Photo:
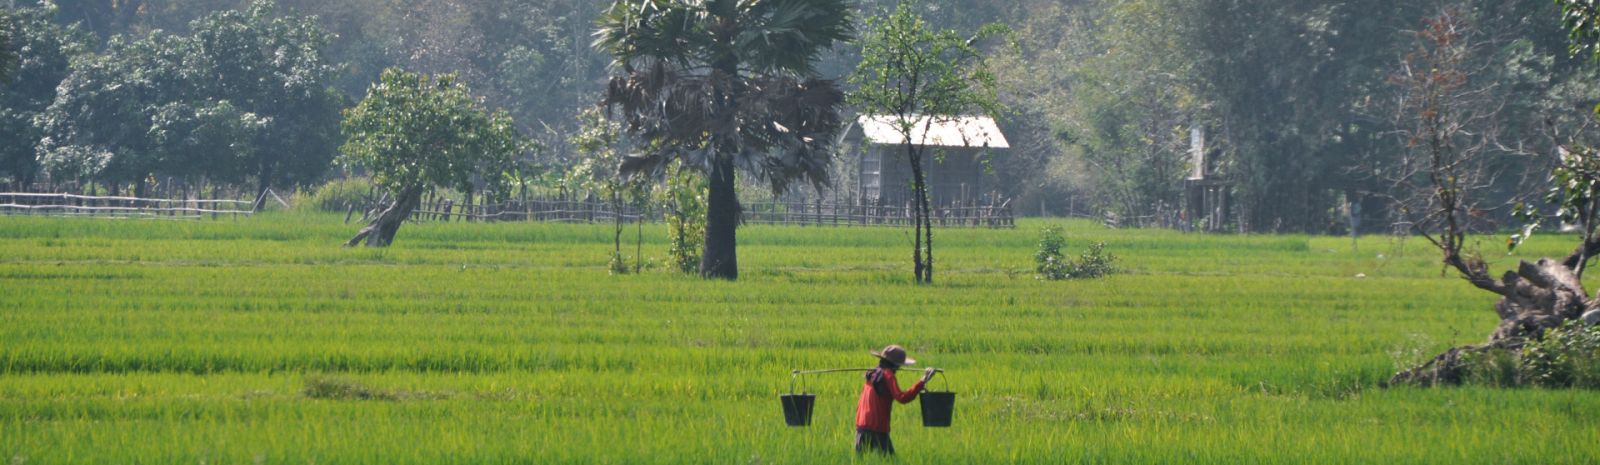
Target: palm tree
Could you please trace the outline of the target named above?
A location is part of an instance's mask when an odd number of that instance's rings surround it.
[[[840,107],[844,96],[834,81],[817,78],[812,64],[820,54],[853,34],[846,0],[616,0],[599,21],[594,47],[613,56],[615,71],[602,102],[620,113],[630,132],[642,140],[647,153],[627,157],[621,168],[624,175],[659,174],[674,160],[707,176],[709,186],[704,246],[700,272],[705,278],[737,279],[736,229],[741,217],[735,190],[735,169],[742,169],[780,193],[798,181],[826,185],[833,134],[841,127]]]

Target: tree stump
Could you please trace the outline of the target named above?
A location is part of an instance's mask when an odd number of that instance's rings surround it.
[[[1546,258],[1534,263],[1522,261],[1515,272],[1509,271],[1497,282],[1485,282],[1469,275],[1468,279],[1479,287],[1503,295],[1494,307],[1501,320],[1484,344],[1455,347],[1418,366],[1398,373],[1390,379],[1390,384],[1437,385],[1455,385],[1463,382],[1469,368],[1463,356],[1493,351],[1512,351],[1521,349],[1527,341],[1542,338],[1545,332],[1599,308],[1595,299],[1590,299],[1573,267],[1585,256],[1575,254],[1574,258],[1561,262]]]

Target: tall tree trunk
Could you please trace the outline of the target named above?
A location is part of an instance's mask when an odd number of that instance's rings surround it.
[[[738,202],[735,180],[736,170],[734,159],[738,154],[737,134],[713,134],[715,153],[710,172],[704,242],[700,271],[702,278],[736,280],[738,276],[736,248],[736,231],[741,219],[741,208]],[[739,86],[739,56],[730,52],[716,58],[712,63],[713,79],[724,79],[732,86]],[[714,101],[718,102],[713,119],[726,118],[731,122],[738,106],[736,97],[739,89],[716,86]],[[731,36],[722,40],[733,40]]]
[[[252,211],[260,211],[265,205],[267,192],[270,187],[273,174],[271,165],[264,163],[259,166],[258,173],[258,186],[256,190],[256,200],[252,207]]]
[[[639,215],[636,221],[636,243],[635,266],[635,274],[642,273],[642,235],[644,212],[641,206]]]
[[[929,190],[924,173],[919,170],[917,183],[920,187],[919,196],[922,207],[923,241],[924,253],[923,251],[924,275],[923,284],[931,284],[934,280],[934,260],[932,232],[931,202],[929,198]]]
[[[915,240],[913,253],[915,282],[922,284],[931,283],[933,279],[931,228],[931,221],[926,182],[922,161],[924,155],[913,146],[907,145],[909,163],[913,174],[913,208]]]
[[[701,277],[736,280],[738,276],[736,249],[736,231],[740,218],[740,209],[735,188],[735,166],[730,156],[722,156],[713,162],[712,170],[708,178],[709,183],[704,241],[700,271]]]
[[[624,231],[624,227],[621,194],[617,189],[612,189],[610,202],[614,212],[614,250],[610,265],[612,273],[626,272],[626,265],[620,252],[621,240]]]
[[[400,226],[416,209],[421,202],[422,187],[413,187],[406,190],[396,197],[394,203],[378,215],[354,237],[345,243],[345,247],[352,247],[365,241],[366,247],[386,247],[391,245]]]

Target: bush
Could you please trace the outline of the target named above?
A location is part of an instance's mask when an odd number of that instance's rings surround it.
[[[666,186],[660,193],[665,212],[664,216],[668,226],[670,244],[667,260],[673,269],[685,274],[698,274],[704,238],[706,202],[705,195],[707,184],[704,178],[691,171],[680,169],[670,177]]]
[[[1114,274],[1117,270],[1115,265],[1116,257],[1105,251],[1105,242],[1097,242],[1081,253],[1077,260],[1068,260],[1062,254],[1061,249],[1067,244],[1058,226],[1052,226],[1044,229],[1034,257],[1038,278],[1048,280],[1079,279],[1094,279]]]
[[[309,194],[296,195],[293,203],[296,209],[313,209],[321,211],[344,213],[352,204],[362,209],[371,200],[367,197],[372,190],[372,186],[368,178],[357,178],[335,179],[317,188]]]
[[[1547,331],[1542,340],[1528,342],[1520,351],[1493,351],[1475,354],[1463,361],[1468,366],[1467,383],[1504,387],[1600,388],[1600,329],[1584,326],[1576,321],[1570,321],[1560,327]]]
[[[1061,249],[1065,244],[1065,240],[1058,226],[1050,226],[1042,229],[1042,238],[1038,244],[1034,259],[1036,266],[1036,271],[1041,279],[1052,280],[1061,280],[1069,277],[1068,269],[1069,263],[1062,254]]]
[[[1524,383],[1537,386],[1555,388],[1577,387],[1586,388],[1600,388],[1600,331],[1593,327],[1586,327],[1576,321],[1568,321],[1562,327],[1547,331],[1543,339],[1528,344],[1521,350]]]

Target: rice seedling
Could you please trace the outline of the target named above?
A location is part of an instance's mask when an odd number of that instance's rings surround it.
[[[897,408],[894,435],[904,463],[1585,463],[1600,455],[1599,395],[1579,389],[1381,388],[1400,355],[1478,340],[1496,322],[1489,300],[1444,271],[1425,244],[1385,237],[1205,236],[1163,231],[1111,231],[1087,222],[1064,223],[1067,251],[1104,241],[1122,272],[1099,281],[1034,280],[1032,256],[1043,222],[1025,222],[1015,230],[940,230],[939,283],[912,285],[904,230],[750,227],[740,230],[742,279],[735,283],[705,281],[660,270],[610,277],[608,226],[432,223],[406,227],[390,250],[338,248],[353,229],[339,215],[285,212],[232,221],[156,222],[0,217],[0,460],[18,463],[831,463],[859,461],[850,451],[857,377],[809,375],[797,387],[818,395],[811,427],[785,427],[777,395],[790,391],[790,369],[870,365],[868,350],[899,342],[926,364],[949,370],[939,382],[958,393],[953,428],[922,428],[914,405]],[[1544,235],[1519,251],[1529,257],[1563,253],[1571,238]],[[668,240],[659,228],[646,228],[645,255],[665,256]]]

